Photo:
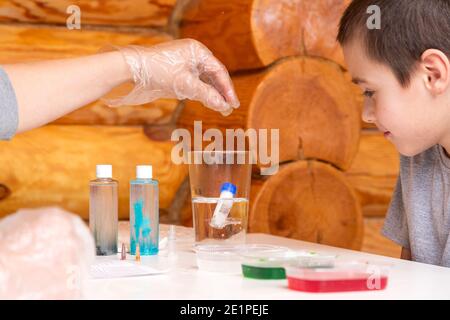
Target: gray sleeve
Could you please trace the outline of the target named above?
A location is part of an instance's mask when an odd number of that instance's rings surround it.
[[[9,140],[13,137],[17,130],[18,124],[18,106],[16,96],[13,88],[9,78],[6,72],[0,66],[0,140]]]
[[[407,223],[405,211],[403,202],[402,189],[401,179],[399,175],[397,182],[389,207],[382,231],[381,232],[384,236],[397,243],[406,249],[410,248],[409,240],[409,236]]]

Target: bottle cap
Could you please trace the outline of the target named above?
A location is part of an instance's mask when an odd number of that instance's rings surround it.
[[[96,168],[96,177],[99,178],[112,178],[112,165],[97,165]]]
[[[223,183],[221,187],[221,191],[219,192],[228,191],[230,192],[234,195],[232,196],[236,195],[237,188],[234,184],[227,182],[225,183]]]
[[[136,168],[136,177],[139,179],[152,179],[152,166],[150,165],[138,165]]]

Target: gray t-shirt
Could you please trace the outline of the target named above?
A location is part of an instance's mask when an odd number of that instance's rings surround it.
[[[4,70],[0,66],[0,140],[9,140],[13,137],[16,132],[18,125],[18,106],[16,97],[15,93],[8,76]]]
[[[411,157],[400,156],[400,173],[387,216],[382,233],[393,241],[410,250],[414,261],[443,266],[450,267],[450,160],[442,146],[436,145],[418,155]]]

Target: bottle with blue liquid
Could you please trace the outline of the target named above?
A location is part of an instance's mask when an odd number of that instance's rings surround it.
[[[140,165],[136,167],[136,179],[130,182],[130,253],[135,256],[137,246],[139,246],[139,251],[140,255],[154,255],[158,254],[159,240],[159,194],[158,181],[152,178],[152,166],[148,165]]]

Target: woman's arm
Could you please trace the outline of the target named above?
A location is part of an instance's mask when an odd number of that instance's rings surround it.
[[[160,98],[188,99],[200,101],[206,106],[227,115],[240,105],[230,78],[226,69],[203,44],[191,39],[181,39],[149,47],[132,46],[121,48],[115,51],[78,58],[9,65],[5,65],[4,69],[9,77],[15,92],[18,104],[18,132],[28,130],[48,123],[80,107],[88,104],[100,98],[117,86],[130,80],[134,80],[135,88],[125,96],[109,100],[108,105],[112,106],[144,104]]]
[[[2,65],[9,77],[15,92],[18,104],[18,112],[19,120],[17,132],[26,131],[50,122],[98,99],[120,84],[130,80],[131,74],[121,54],[116,51],[71,59],[55,60],[38,62]]]

